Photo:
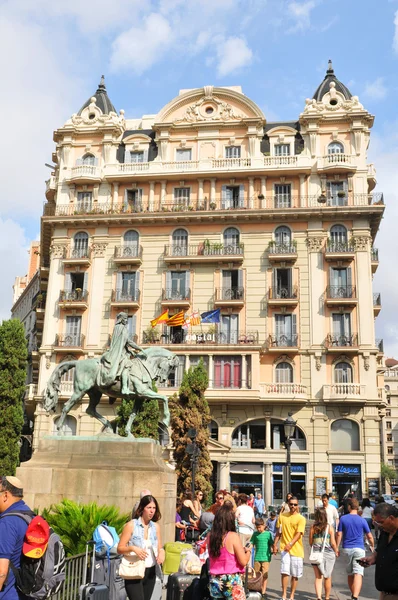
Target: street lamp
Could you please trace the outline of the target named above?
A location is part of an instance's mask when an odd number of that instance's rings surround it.
[[[193,498],[195,498],[195,475],[196,469],[197,459],[200,453],[200,449],[198,447],[196,442],[197,432],[196,428],[191,428],[187,430],[187,435],[192,441],[192,443],[188,443],[186,447],[186,453],[190,456],[191,466],[192,479],[191,483],[191,487]]]
[[[287,417],[284,421],[285,444],[287,452],[287,460],[286,481],[287,493],[291,492],[291,450],[292,440],[297,422],[293,418],[291,412],[289,412]]]

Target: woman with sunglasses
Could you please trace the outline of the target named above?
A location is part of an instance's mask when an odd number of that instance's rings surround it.
[[[315,579],[315,591],[318,600],[322,599],[322,580],[324,585],[325,595],[325,600],[329,600],[330,596],[332,583],[331,578],[336,558],[338,555],[338,551],[335,539],[334,528],[328,524],[326,509],[324,507],[315,509],[314,522],[310,529],[309,538],[309,542],[314,550],[321,550],[324,545],[323,559],[321,564],[317,565],[313,564]]]
[[[215,515],[224,503],[225,497],[224,491],[220,491],[216,493],[215,498],[215,503],[210,506],[209,511],[213,513]]]
[[[193,500],[194,512],[197,517],[200,518],[203,509],[202,508],[202,504],[204,496],[203,491],[202,493],[199,489],[195,494],[195,499]]]

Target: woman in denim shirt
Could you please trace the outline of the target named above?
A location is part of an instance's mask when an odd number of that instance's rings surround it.
[[[143,579],[131,580],[125,580],[125,588],[129,600],[150,600],[156,581],[156,564],[162,564],[164,560],[165,556],[161,541],[160,527],[158,521],[162,518],[157,501],[153,496],[147,495],[142,498],[135,513],[137,518],[130,521],[124,527],[117,550],[119,554],[129,554],[133,551],[141,560],[145,560],[145,574]]]

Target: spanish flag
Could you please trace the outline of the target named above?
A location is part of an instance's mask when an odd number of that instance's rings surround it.
[[[151,321],[151,325],[153,329],[156,325],[157,325],[163,322],[166,322],[169,318],[168,308],[163,313]]]
[[[166,325],[169,326],[181,326],[183,325],[185,321],[184,312],[182,309],[181,311],[171,317],[166,321]]]

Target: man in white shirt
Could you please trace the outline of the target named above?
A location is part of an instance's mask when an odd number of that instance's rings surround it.
[[[339,522],[339,515],[337,509],[333,505],[329,503],[329,495],[325,493],[322,496],[322,504],[325,509],[327,516],[328,524],[332,526],[336,532]]]

